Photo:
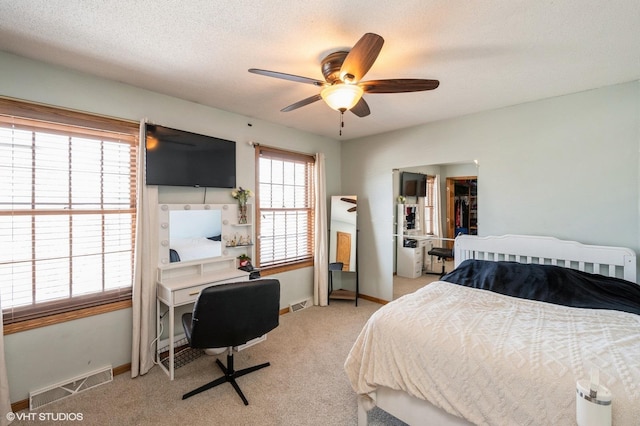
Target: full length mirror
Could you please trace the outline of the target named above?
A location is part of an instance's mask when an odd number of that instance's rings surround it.
[[[330,233],[329,244],[329,263],[343,263],[342,271],[356,272],[357,264],[356,248],[357,230],[357,196],[353,195],[347,196],[341,195],[331,197]]]
[[[454,258],[444,258],[428,253],[434,248],[452,249],[455,236],[461,233],[468,234],[477,234],[479,225],[477,213],[478,199],[477,193],[478,167],[475,162],[463,162],[452,164],[438,164],[398,169],[393,170],[394,208],[395,226],[393,232],[395,236],[395,260],[394,299],[425,284],[424,280],[414,280],[426,274],[440,275],[452,268]]]

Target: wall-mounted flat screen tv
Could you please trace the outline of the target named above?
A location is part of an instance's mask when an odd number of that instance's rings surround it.
[[[410,172],[401,172],[401,182],[400,195],[407,196],[424,197],[426,196],[427,176],[423,174]]]
[[[153,185],[227,188],[234,188],[236,184],[236,142],[151,124],[146,124],[146,131],[145,151],[146,157],[146,184]]]

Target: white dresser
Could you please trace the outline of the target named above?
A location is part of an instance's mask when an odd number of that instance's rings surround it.
[[[397,242],[396,265],[396,272],[398,276],[408,278],[416,278],[420,277],[425,269],[432,270],[432,257],[427,255],[428,251],[434,246],[434,240],[432,236],[422,234],[422,213],[424,206],[420,203],[418,204],[398,204],[397,209]],[[407,208],[413,209],[416,216],[413,227],[408,228],[406,224]],[[406,247],[404,243],[408,240],[415,240],[415,247]]]

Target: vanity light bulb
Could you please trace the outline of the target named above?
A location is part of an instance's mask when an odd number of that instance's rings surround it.
[[[185,211],[186,210],[190,210],[191,208],[191,206],[187,204],[187,205],[184,206]]]
[[[163,229],[167,229],[168,227],[168,223],[164,222],[162,223],[161,224],[161,228]]]
[[[167,211],[168,209],[168,205],[164,204],[166,205],[162,205],[161,208],[163,211]]]
[[[168,240],[163,240],[161,243],[161,245],[165,247],[169,245],[169,244]]]

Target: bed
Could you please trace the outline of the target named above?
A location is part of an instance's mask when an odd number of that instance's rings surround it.
[[[219,237],[208,238],[206,237],[193,237],[189,238],[171,238],[170,255],[171,262],[180,261],[187,261],[205,258],[222,256],[222,244]]]
[[[609,388],[613,395],[612,410],[613,424],[636,424],[640,414],[640,288],[636,283],[636,255],[631,249],[588,245],[546,237],[510,235],[496,237],[463,236],[455,238],[455,271],[419,290],[387,304],[372,315],[354,344],[345,363],[345,370],[353,388],[358,394],[358,424],[367,424],[367,411],[376,406],[409,424],[465,425],[470,424],[505,425],[576,424],[576,380],[586,378],[594,367],[600,372],[600,383]],[[522,268],[533,271],[518,291],[526,294],[508,294],[516,284],[491,286],[496,275],[521,276]],[[596,295],[593,307],[581,296],[592,291]],[[613,309],[616,299],[621,299],[622,310]],[[547,286],[542,291],[532,291],[531,286]],[[575,300],[574,307],[563,304],[567,299]],[[484,279],[474,279],[483,272]]]

